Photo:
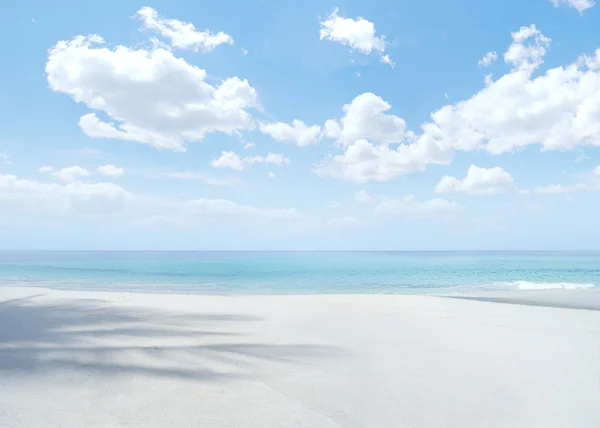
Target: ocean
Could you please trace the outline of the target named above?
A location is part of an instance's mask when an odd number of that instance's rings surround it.
[[[0,252],[0,285],[33,286],[71,290],[117,291],[164,293],[227,294],[401,293],[442,293],[486,289],[511,289],[522,290],[559,288],[574,289],[600,286],[600,252],[209,252],[101,251],[63,251],[59,252]]]

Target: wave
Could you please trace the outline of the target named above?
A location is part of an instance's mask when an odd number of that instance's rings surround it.
[[[595,287],[595,285],[590,283],[581,283],[559,282],[541,282],[519,281],[513,281],[511,282],[504,282],[492,284],[491,287],[496,288],[516,290],[547,290],[560,289],[569,290],[590,289]]]

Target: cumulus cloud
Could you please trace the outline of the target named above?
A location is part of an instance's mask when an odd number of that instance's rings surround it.
[[[355,200],[360,203],[370,203],[374,200],[373,196],[369,194],[366,191],[362,190],[361,191],[357,191],[355,194]]]
[[[550,0],[554,7],[566,6],[572,8],[576,9],[581,14],[586,10],[592,8],[596,3],[592,0]]]
[[[308,126],[303,122],[299,120],[293,120],[291,125],[283,122],[269,123],[259,123],[259,129],[260,131],[278,141],[285,142],[292,142],[300,147],[304,147],[309,145],[318,143],[322,137],[321,127],[317,125]]]
[[[487,52],[484,56],[483,58],[478,61],[478,65],[485,67],[489,66],[494,63],[497,59],[498,57],[496,52],[492,52]]]
[[[404,121],[399,117],[383,113],[391,106],[373,94],[364,94],[356,98],[353,103],[344,107],[348,114],[340,121],[330,120],[325,123],[325,136],[338,140],[343,147],[344,153],[330,156],[315,166],[314,171],[320,175],[359,182],[386,181],[401,175],[424,170],[429,164],[450,164],[454,151],[474,151],[483,150],[494,155],[520,150],[530,145],[540,145],[542,150],[569,150],[581,146],[600,146],[600,103],[600,48],[592,55],[583,55],[570,65],[548,69],[545,73],[534,74],[542,64],[550,39],[544,35],[532,24],[511,34],[513,41],[502,57],[513,69],[494,82],[488,75],[485,80],[485,87],[471,97],[452,105],[447,105],[432,113],[430,121],[421,125],[421,134],[416,134],[405,130]]]
[[[324,20],[320,22],[320,39],[333,41],[349,47],[354,50],[366,55],[373,53],[379,54],[381,58],[381,62],[388,64],[393,67],[394,63],[384,52],[386,47],[385,36],[375,36],[375,24],[361,17],[355,19],[342,17],[338,14],[339,10],[336,7],[329,16]]]
[[[295,219],[302,218],[303,214],[298,210],[294,208],[284,209],[264,209],[246,205],[242,205],[232,201],[220,199],[196,199],[187,201],[184,208],[185,215],[197,215],[240,216],[246,217],[251,216],[273,219]]]
[[[88,137],[128,140],[150,145],[157,148],[185,152],[187,142],[203,140],[208,133],[221,132],[231,134],[254,128],[254,123],[247,109],[259,107],[256,90],[245,80],[236,77],[228,78],[213,86],[206,82],[206,71],[187,63],[184,59],[175,57],[169,50],[158,48],[147,50],[119,46],[112,48],[105,46],[103,39],[96,34],[59,42],[50,49],[46,69],[48,84],[53,91],[70,95],[74,101],[85,105],[94,111],[82,116],[79,121],[80,128]]]
[[[246,166],[258,163],[271,164],[278,166],[290,165],[290,160],[281,154],[268,153],[267,156],[255,156],[240,158],[236,153],[232,152],[223,151],[220,158],[210,162],[210,166],[217,168],[230,168],[236,170],[243,170]]]
[[[79,166],[75,165],[75,166],[68,167],[55,171],[53,167],[41,167],[38,172],[47,173],[52,172],[52,175],[56,177],[61,181],[70,183],[76,181],[81,178],[89,177],[91,175],[88,170]]]
[[[374,140],[384,143],[400,143],[406,138],[406,124],[404,120],[397,116],[385,113],[391,109],[391,105],[378,96],[372,93],[363,93],[353,99],[351,103],[343,106],[344,116],[339,120],[328,120],[325,124],[325,136],[334,139],[343,146],[347,147],[357,140],[364,139]]]
[[[191,49],[195,51],[211,52],[218,46],[222,44],[233,44],[234,40],[231,36],[223,32],[213,33],[207,30],[201,31],[197,31],[194,25],[190,23],[186,23],[175,19],[167,19],[160,16],[156,10],[150,7],[142,7],[137,13],[137,17],[142,21],[145,28],[152,31],[169,40],[173,47],[181,49]]]
[[[55,211],[62,212],[73,210],[99,210],[103,211],[120,207],[131,195],[124,189],[112,183],[90,183],[74,181],[64,185],[56,183],[44,183],[36,180],[22,179],[14,175],[0,175],[0,201],[16,204],[29,204],[33,207],[37,208],[43,205],[47,208]]]
[[[435,188],[435,192],[439,194],[457,192],[462,192],[473,195],[489,195],[501,193],[507,190],[515,187],[514,180],[510,174],[500,167],[486,168],[482,168],[471,164],[468,170],[466,177],[462,180],[449,176],[444,176]]]
[[[456,211],[460,208],[456,202],[438,198],[425,201],[420,201],[413,195],[408,195],[403,200],[395,199],[388,199],[384,201],[375,208],[375,214],[380,215],[386,215],[408,217],[428,217],[445,215]]]
[[[329,177],[361,183],[372,181],[387,181],[395,177],[422,170],[430,163],[449,164],[451,160],[451,153],[441,149],[434,143],[426,142],[422,144],[403,144],[395,148],[382,144],[374,144],[365,139],[361,139],[347,147],[343,154],[329,157],[315,166],[312,170],[321,177]]]
[[[119,168],[114,165],[110,164],[102,166],[101,166],[97,168],[97,171],[101,174],[110,177],[115,178],[120,177],[124,175],[124,170],[123,168]]]
[[[595,167],[593,171],[593,174],[597,176],[600,176],[600,165],[599,165]]]
[[[332,218],[328,220],[327,224],[332,227],[341,228],[359,226],[361,225],[361,221],[355,217],[347,216],[349,217],[338,217]]]

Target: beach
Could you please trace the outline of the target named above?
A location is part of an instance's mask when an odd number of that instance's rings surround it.
[[[0,425],[10,427],[463,427],[600,427],[600,311],[413,295],[210,296],[53,290],[12,286],[0,288]],[[587,291],[562,291],[579,294],[581,302],[589,300]]]

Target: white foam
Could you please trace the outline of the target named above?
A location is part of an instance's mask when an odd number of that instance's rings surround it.
[[[566,290],[589,289],[595,287],[595,285],[590,283],[580,283],[558,282],[541,282],[519,281],[514,281],[512,282],[506,282],[493,284],[492,287],[506,288],[520,290],[543,290],[562,289]]]

